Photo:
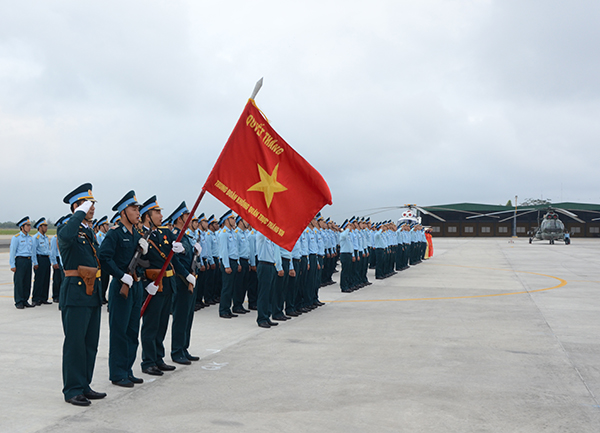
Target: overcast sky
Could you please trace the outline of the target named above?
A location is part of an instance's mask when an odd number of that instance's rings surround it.
[[[503,204],[514,197],[600,203],[600,103],[600,3],[596,1],[425,0],[315,1],[160,1],[0,0],[0,221],[16,221],[23,217],[56,219],[69,211],[62,201],[65,194],[84,182],[92,182],[98,202],[96,216],[112,215],[110,208],[131,188],[142,201],[156,193],[166,216],[183,200],[192,205],[259,78],[264,77],[264,86],[255,100],[278,132],[324,176],[332,191],[334,206],[325,208],[324,214],[340,220],[366,209],[410,203],[429,205],[463,202]],[[220,215],[226,208],[208,195],[199,210]],[[401,212],[387,212],[380,218],[397,218]]]

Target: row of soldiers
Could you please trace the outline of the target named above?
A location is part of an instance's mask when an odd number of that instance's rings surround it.
[[[140,205],[132,190],[116,204],[113,230],[109,230],[106,217],[94,222],[94,202],[91,184],[84,184],[66,196],[64,201],[70,205],[72,213],[57,221],[57,236],[51,240],[56,244],[56,257],[63,279],[58,295],[65,337],[63,348],[63,392],[66,401],[76,405],[89,405],[91,399],[103,398],[106,394],[95,392],[90,388],[98,342],[100,323],[100,308],[108,293],[110,335],[109,342],[109,372],[111,383],[129,388],[144,380],[134,376],[132,369],[137,352],[142,304],[147,307],[141,324],[142,372],[158,376],[176,368],[165,363],[164,340],[171,314],[171,358],[173,362],[186,365],[198,360],[189,350],[194,311],[218,303],[220,317],[230,319],[256,309],[258,326],[268,328],[324,305],[318,298],[319,287],[331,284],[338,257],[342,257],[342,292],[371,284],[366,280],[367,262],[387,270],[393,243],[388,243],[383,256],[379,255],[379,234],[395,231],[390,222],[385,229],[372,226],[368,220],[350,220],[340,227],[318,214],[304,231],[291,252],[280,248],[230,210],[220,218],[199,216],[177,243],[177,239],[190,213],[184,202],[168,217],[164,218],[155,196]],[[358,263],[363,256],[361,265],[345,266],[345,236],[352,241],[351,263]],[[172,259],[160,283],[155,282],[163,266],[172,254]],[[29,221],[27,217],[19,223],[24,236]],[[349,269],[355,277],[349,287],[346,283]],[[17,266],[15,277],[15,303],[17,298]],[[249,310],[243,307],[247,296]]]

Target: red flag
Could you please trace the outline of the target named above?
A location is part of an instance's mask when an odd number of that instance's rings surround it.
[[[273,130],[252,99],[250,99],[210,174],[203,188],[228,207],[232,209],[259,231],[278,245],[291,251],[303,230],[322,207],[327,204],[332,204],[331,192],[323,177],[303,158]]]

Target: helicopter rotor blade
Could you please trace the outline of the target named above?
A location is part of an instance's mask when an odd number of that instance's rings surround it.
[[[578,222],[583,223],[585,223],[586,222],[579,218],[578,219],[577,215],[571,212],[567,211],[563,209],[555,208],[553,208],[553,210],[560,213],[570,217]]]
[[[513,212],[514,214],[514,210],[506,210],[504,211],[500,211],[491,213],[483,214],[471,215],[473,216],[466,217],[466,219],[472,219],[482,217],[490,216],[494,216],[496,218],[500,218],[494,215],[496,215],[505,213],[509,212]]]
[[[446,220],[433,213],[422,208],[417,206],[414,206],[416,209],[427,215],[429,215],[443,222],[446,222]]]
[[[521,214],[517,214],[517,217],[530,213],[537,212],[537,208],[536,210],[532,210],[520,213]],[[514,219],[514,215],[509,217],[508,217],[497,222],[501,223],[509,220]]]

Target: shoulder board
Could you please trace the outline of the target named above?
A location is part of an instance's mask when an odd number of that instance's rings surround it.
[[[19,237],[20,235],[20,233],[19,233],[14,236],[15,237]]]
[[[40,234],[39,233],[36,237],[38,240],[40,238]]]
[[[236,227],[235,232],[236,233],[238,233],[238,229]]]

